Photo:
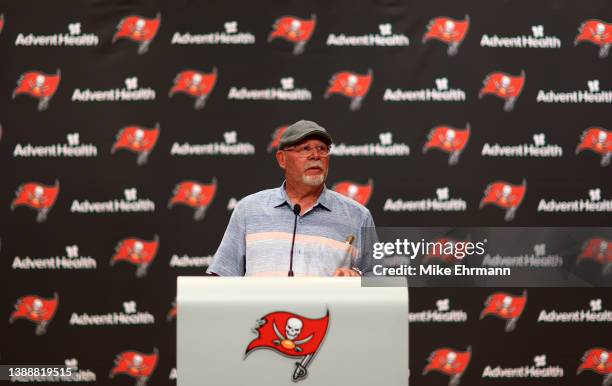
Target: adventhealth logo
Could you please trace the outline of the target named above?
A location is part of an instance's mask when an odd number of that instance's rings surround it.
[[[372,46],[387,47],[408,46],[410,42],[408,37],[404,34],[394,34],[392,24],[389,23],[378,24],[379,33],[373,33],[362,35],[347,35],[343,33],[339,34],[330,34],[327,39],[326,44],[328,46],[344,46],[363,47]]]

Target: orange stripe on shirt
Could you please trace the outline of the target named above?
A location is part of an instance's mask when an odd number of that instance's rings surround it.
[[[341,242],[336,240],[320,236],[296,234],[295,242],[299,243],[317,245],[324,245],[332,249],[347,251],[354,257],[358,256],[358,251],[354,246],[349,245],[345,242]],[[284,232],[261,232],[257,233],[247,234],[246,239],[247,243],[250,242],[266,241],[271,240],[286,240],[291,243],[292,238],[292,234]]]

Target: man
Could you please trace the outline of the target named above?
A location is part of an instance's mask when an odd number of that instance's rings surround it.
[[[285,181],[279,188],[264,190],[243,198],[235,207],[222,240],[207,273],[224,276],[260,275],[275,276],[288,276],[290,269],[290,258],[295,218],[294,209],[299,205],[293,254],[292,269],[296,276],[359,276],[362,272],[357,268],[365,266],[361,250],[362,227],[374,227],[373,219],[368,209],[355,201],[325,187],[329,164],[329,151],[333,140],[326,130],[314,122],[302,120],[288,127],[281,137],[276,157],[279,166],[285,171]]]

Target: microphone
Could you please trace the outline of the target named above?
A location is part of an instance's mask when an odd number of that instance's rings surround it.
[[[293,212],[295,216],[293,233],[292,237],[292,241],[290,253],[290,261],[288,274],[289,278],[294,276],[293,267],[293,255],[295,239],[297,226],[297,220],[299,215],[301,211],[301,208],[299,204],[295,204],[293,208]]]

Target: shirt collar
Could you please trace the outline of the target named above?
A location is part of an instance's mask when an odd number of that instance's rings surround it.
[[[291,207],[291,203],[289,198],[285,189],[285,181],[283,181],[282,185],[277,189],[273,198],[272,203],[274,207],[279,207],[285,204]],[[329,189],[324,185],[323,189],[320,195],[312,208],[319,206],[331,212],[331,199]]]

